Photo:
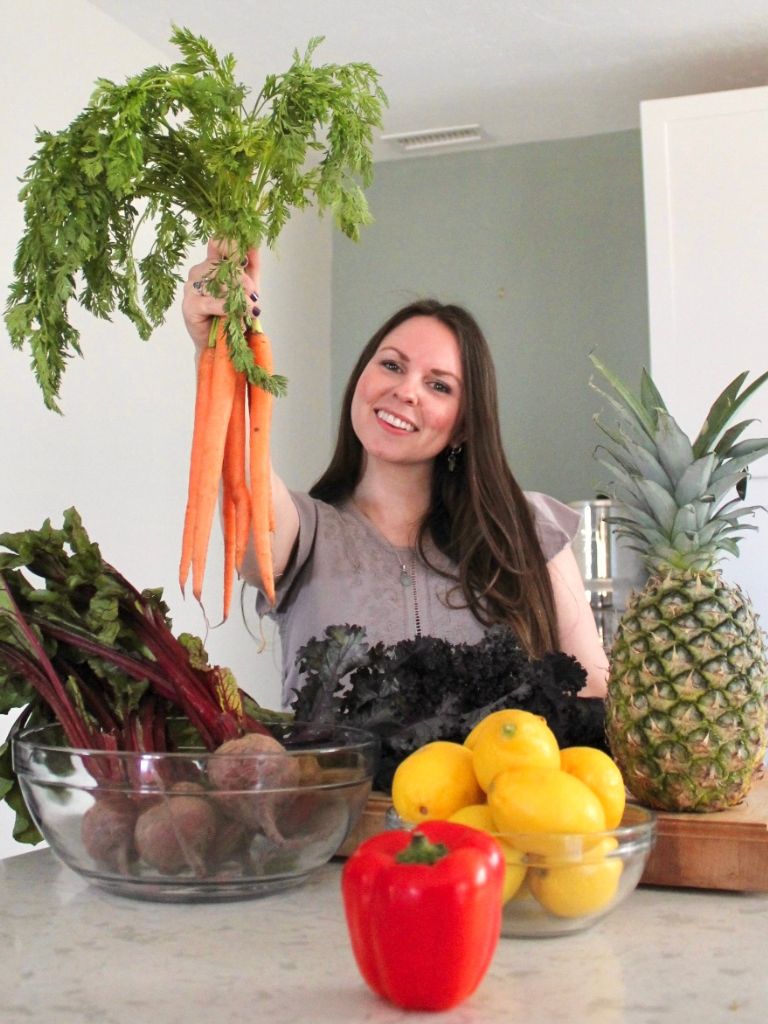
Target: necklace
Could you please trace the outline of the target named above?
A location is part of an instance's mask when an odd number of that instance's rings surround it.
[[[399,581],[404,590],[409,588],[412,590],[415,634],[421,637],[421,623],[416,584],[416,551],[410,548],[410,561],[404,561],[399,550],[382,532],[364,511],[353,497],[350,502],[362,518],[367,521],[383,545],[389,548],[396,559],[399,566]]]

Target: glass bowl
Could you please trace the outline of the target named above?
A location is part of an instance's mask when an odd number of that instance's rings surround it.
[[[564,935],[586,929],[610,913],[629,896],[639,883],[655,839],[655,816],[653,811],[636,804],[627,804],[620,827],[609,831],[578,835],[546,833],[527,834],[493,833],[500,842],[507,862],[506,899],[503,907],[501,935],[511,937],[540,937]],[[403,821],[391,806],[384,817],[384,829],[415,828],[414,824]]]
[[[361,815],[369,795],[377,759],[378,739],[363,730],[287,723],[268,727],[284,748],[261,752],[210,753],[201,749],[185,749],[172,753],[109,752],[68,747],[59,725],[28,729],[12,739],[14,766],[25,801],[37,827],[56,855],[71,869],[103,889],[124,896],[163,901],[218,901],[262,896],[298,884],[333,857]]]
[[[586,929],[610,913],[626,899],[639,883],[655,838],[655,817],[653,812],[640,805],[627,805],[621,824],[611,831],[579,835],[558,835],[545,833],[534,835],[500,833],[495,836],[502,843],[507,863],[509,889],[514,890],[504,904],[502,916],[502,935],[512,937],[535,937],[558,936]]]

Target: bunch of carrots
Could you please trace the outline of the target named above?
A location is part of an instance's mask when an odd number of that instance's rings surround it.
[[[262,588],[270,603],[274,604],[274,578],[270,535],[274,529],[271,494],[269,453],[272,395],[235,369],[229,355],[225,318],[218,318],[214,345],[207,346],[200,357],[198,365],[187,505],[185,514],[179,575],[180,586],[184,593],[191,567],[193,596],[201,603],[204,574],[212,525],[221,489],[224,557],[223,620],[229,616],[235,572],[240,572],[251,535]],[[274,372],[270,340],[256,319],[246,336],[254,363],[270,375]]]

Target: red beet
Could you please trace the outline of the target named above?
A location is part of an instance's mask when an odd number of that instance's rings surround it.
[[[283,845],[284,838],[274,819],[280,806],[293,800],[301,775],[301,769],[297,759],[288,753],[280,742],[271,736],[259,733],[250,733],[240,738],[231,740],[221,745],[210,759],[208,767],[209,780],[213,789],[221,791],[218,797],[222,810],[251,828],[260,829],[271,841]]]
[[[205,859],[215,838],[217,827],[217,815],[204,795],[204,789],[193,783],[183,782],[174,784],[163,798],[142,812],[136,822],[134,838],[138,854],[144,862],[164,874],[176,874],[189,868],[199,877],[206,875]]]
[[[94,803],[84,814],[81,823],[81,837],[86,851],[99,865],[125,874],[134,855],[133,839],[136,816],[136,809],[128,798],[119,794],[97,795]]]

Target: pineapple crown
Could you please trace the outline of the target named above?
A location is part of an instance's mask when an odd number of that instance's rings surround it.
[[[622,513],[613,518],[618,533],[632,540],[627,546],[640,553],[650,571],[663,574],[672,571],[709,571],[726,553],[737,555],[743,531],[758,529],[741,521],[763,507],[744,505],[749,464],[768,454],[768,438],[737,440],[754,420],[744,420],[728,427],[737,410],[768,378],[767,371],[741,391],[749,372],[740,373],[717,397],[693,443],[672,417],[650,375],[643,369],[639,396],[591,354],[593,364],[615,392],[610,395],[592,382],[591,386],[606,398],[619,418],[616,428],[608,428],[596,414],[593,420],[609,441],[595,449],[595,458],[611,472],[614,496]],[[733,490],[736,496],[725,500]]]

